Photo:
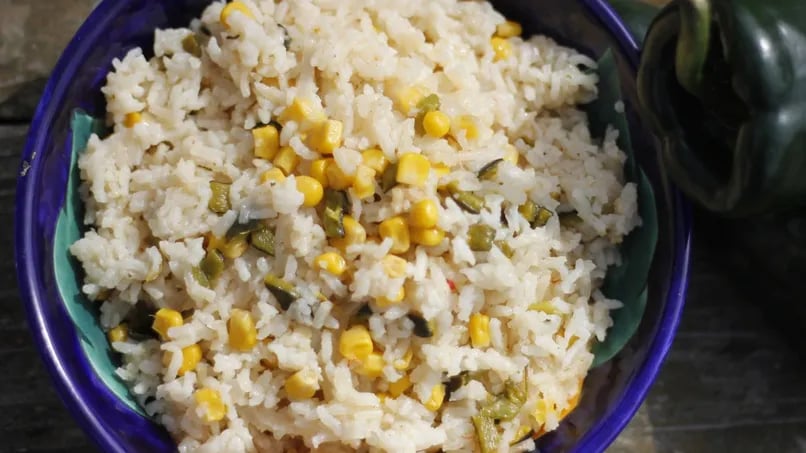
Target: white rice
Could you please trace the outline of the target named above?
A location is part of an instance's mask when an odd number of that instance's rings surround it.
[[[612,323],[609,312],[621,305],[598,292],[608,266],[618,262],[617,244],[638,224],[635,186],[623,182],[624,155],[611,132],[600,146],[590,137],[585,116],[575,106],[595,98],[597,78],[586,71],[595,62],[542,36],[510,38],[511,56],[496,62],[489,39],[505,19],[486,2],[450,0],[419,2],[364,0],[243,1],[254,17],[230,15],[228,31],[219,20],[224,3],[213,2],[191,29],[156,30],[153,59],[137,48],[115,62],[104,89],[112,134],[103,139],[93,136],[79,162],[90,231],[70,248],[86,270],[84,292],[92,299],[103,299],[101,323],[112,329],[134,309],[167,307],[188,313],[183,326],[171,329],[169,341],[115,342],[124,362],[118,372],[149,412],[155,414],[176,438],[181,452],[328,451],[478,451],[471,415],[507,382],[528,379],[528,400],[517,417],[500,423],[500,451],[529,449],[532,441],[509,447],[524,426],[539,433],[551,431],[574,405],[593,358],[590,349]],[[344,125],[344,141],[333,156],[345,174],[354,174],[364,149],[378,146],[392,162],[405,152],[417,152],[451,168],[440,180],[433,173],[424,187],[396,186],[379,201],[353,199],[353,214],[367,229],[369,241],[346,249],[351,277],[336,278],[313,268],[314,258],[330,250],[318,210],[304,207],[293,176],[280,183],[261,185],[259,177],[273,164],[254,157],[251,128],[277,118],[296,98],[304,98]],[[438,225],[448,235],[439,247],[416,246],[403,256],[409,261],[405,279],[389,279],[378,264],[393,244],[377,238],[377,221],[403,214],[422,197],[441,200]],[[205,254],[204,235],[223,236],[234,223],[265,218],[278,232],[275,258],[252,249],[228,264],[212,289],[200,285],[191,274]],[[406,299],[385,309],[371,303],[376,314],[367,322],[376,348],[388,363],[379,379],[364,377],[339,352],[338,341],[356,308],[376,297],[395,295],[405,280]],[[398,91],[412,86],[440,96],[441,110],[453,118],[471,114],[479,130],[478,139],[456,131],[452,140],[430,138],[416,132],[414,115],[402,114],[395,102]],[[249,352],[238,352],[229,347],[227,325],[232,308],[246,309],[256,320],[258,344]],[[476,216],[436,193],[438,183],[452,180],[487,197],[485,210]],[[511,259],[496,249],[475,253],[466,240],[469,227],[479,222],[497,226],[497,240],[506,240],[515,252]],[[555,214],[544,227],[531,228],[516,209],[528,199],[556,213],[576,211],[580,222],[564,227]],[[283,382],[299,369],[315,373],[321,392],[304,401],[288,401]],[[302,158],[297,174],[306,174],[310,160],[321,157],[300,137],[298,124],[286,122],[280,140]],[[271,272],[296,284],[303,296],[284,311],[262,281]],[[472,377],[433,413],[424,406],[434,386],[465,371]],[[228,411],[221,421],[204,422],[205,406],[197,405],[192,395],[202,387],[217,390]],[[501,156],[509,143],[521,154],[521,165],[500,164],[498,182],[478,182],[475,171]],[[231,179],[230,211],[220,216],[208,210],[212,178]],[[474,312],[490,315],[491,347],[475,348],[469,343],[468,322]],[[194,370],[178,376],[181,347],[200,344],[204,357]],[[416,310],[434,326],[433,338],[415,337],[407,313]],[[400,397],[377,397],[405,373],[414,385]],[[200,59],[183,50],[182,40],[191,32],[198,35],[204,51]],[[389,366],[408,351],[414,355],[407,370]],[[143,120],[129,129],[123,124],[127,114],[139,111]],[[161,358],[165,351],[176,352],[165,365]]]

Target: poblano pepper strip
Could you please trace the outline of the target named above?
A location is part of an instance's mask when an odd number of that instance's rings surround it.
[[[645,39],[638,79],[639,97],[656,133],[661,140],[663,161],[670,175],[688,196],[711,211],[732,216],[745,216],[781,208],[801,206],[806,202],[806,97],[806,11],[801,0],[734,0],[729,2],[713,0],[675,0],[660,12],[651,25]]]

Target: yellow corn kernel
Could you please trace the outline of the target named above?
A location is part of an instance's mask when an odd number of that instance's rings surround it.
[[[292,173],[299,163],[300,159],[292,147],[285,146],[279,150],[273,161],[274,167],[280,168],[286,175],[290,175]]]
[[[378,174],[382,174],[387,167],[389,163],[383,151],[377,148],[370,148],[362,152],[362,163],[373,170]]]
[[[304,195],[303,206],[310,207],[314,207],[322,200],[324,193],[324,189],[321,183],[312,177],[302,175],[295,178],[297,190]]]
[[[108,333],[108,338],[111,343],[117,342],[123,342],[127,341],[128,337],[128,329],[127,324],[123,323],[111,329]]]
[[[382,260],[382,265],[385,273],[388,277],[393,278],[398,278],[406,276],[406,269],[407,261],[404,259],[394,255],[386,255]]]
[[[180,377],[188,372],[195,370],[195,369],[202,358],[202,352],[201,348],[197,343],[181,349],[182,357],[182,361],[177,373]],[[165,351],[162,358],[163,364],[166,366],[170,365],[173,355],[170,351]]]
[[[334,162],[333,164],[327,166],[326,174],[329,186],[334,189],[339,190],[344,190],[352,186],[354,179],[354,175],[348,175],[343,172],[339,165]]]
[[[427,180],[431,168],[431,164],[426,157],[420,154],[412,153],[405,153],[399,159],[396,177],[396,182],[416,186],[423,186]]]
[[[396,98],[396,105],[399,111],[406,115],[408,115],[417,105],[424,96],[422,90],[416,87],[408,87],[398,91]]]
[[[284,387],[289,398],[293,400],[311,399],[319,388],[318,378],[315,372],[307,368],[298,371],[286,379]]]
[[[321,184],[323,188],[328,187],[328,183],[327,170],[329,166],[333,163],[333,159],[328,158],[326,159],[320,159],[314,160],[311,164],[310,172],[310,176],[317,180]]]
[[[265,126],[253,129],[252,133],[254,145],[254,153],[255,157],[270,160],[274,158],[280,147],[280,143],[279,132],[275,126],[270,125]]]
[[[388,388],[389,394],[396,398],[406,392],[412,385],[412,383],[408,375],[404,375],[401,379],[389,384]]]
[[[441,164],[433,164],[432,169],[436,175],[437,179],[439,179],[450,174],[451,170],[447,165]],[[441,189],[442,188],[442,184],[441,184],[437,186]]]
[[[452,124],[451,132],[456,135],[463,131],[467,140],[473,140],[479,137],[479,131],[474,118],[469,115],[463,115],[456,118]]]
[[[503,60],[509,58],[512,52],[512,46],[510,42],[506,39],[499,37],[493,37],[490,42],[493,49],[494,55],[494,61],[498,61]]]
[[[508,143],[505,148],[504,153],[503,160],[517,165],[519,161],[520,154],[516,147]]]
[[[434,138],[441,138],[448,134],[450,130],[450,117],[444,113],[438,110],[426,113],[423,118],[423,128],[428,135]]]
[[[410,238],[408,226],[404,218],[400,216],[396,216],[382,222],[379,226],[379,234],[384,239],[388,238],[392,240],[391,252],[395,254],[401,254],[407,252],[410,247]]]
[[[273,168],[264,172],[260,176],[260,180],[261,184],[265,184],[271,182],[280,182],[285,181],[286,177],[282,170],[278,168]]]
[[[355,244],[360,244],[366,242],[367,236],[365,228],[351,216],[345,216],[343,220],[345,235],[343,238],[333,239],[330,242],[332,246],[343,252],[346,252],[347,246]]]
[[[433,412],[439,410],[442,405],[444,401],[445,395],[445,386],[442,384],[436,384],[433,388],[430,396],[428,400],[423,403],[427,409]]]
[[[376,171],[369,167],[364,165],[359,165],[355,172],[353,186],[353,194],[360,199],[365,199],[371,197],[375,194],[375,179]]]
[[[442,229],[436,228],[412,228],[410,231],[410,237],[412,242],[419,245],[428,246],[436,246],[442,243],[445,237],[445,233]]]
[[[413,351],[409,348],[404,355],[400,359],[396,359],[393,363],[393,367],[398,371],[402,371],[408,369],[411,363],[413,356]]]
[[[384,404],[386,400],[389,396],[387,393],[379,393],[375,395],[378,397],[378,398],[381,404]]]
[[[183,326],[183,317],[178,311],[167,308],[161,308],[155,313],[152,325],[152,329],[159,334],[162,340],[168,340],[168,330],[173,327]]]
[[[476,313],[471,316],[469,322],[469,333],[472,346],[476,348],[487,348],[490,344],[490,329],[489,325],[490,319],[487,315]]]
[[[418,228],[434,228],[437,224],[439,214],[437,203],[431,199],[423,199],[414,204],[411,209],[409,215],[409,223],[411,227]]]
[[[348,245],[364,243],[367,238],[367,236],[365,228],[351,216],[344,216],[343,222],[345,233],[344,239],[347,241]]]
[[[342,333],[339,342],[339,350],[342,356],[350,360],[364,360],[373,352],[374,346],[371,336],[367,328],[362,325],[356,325]]]
[[[334,150],[343,144],[343,133],[344,127],[342,122],[337,120],[326,120],[316,126],[311,135],[308,143],[312,149],[322,154],[332,154]]]
[[[323,112],[311,102],[309,100],[300,98],[295,98],[292,102],[281,114],[279,118],[280,122],[284,123],[289,121],[293,121],[297,123],[309,122],[318,123],[324,121],[326,118]]]
[[[376,352],[372,352],[367,356],[355,370],[356,374],[373,378],[379,377],[383,371],[384,363],[383,356]]]
[[[229,345],[234,349],[240,351],[248,351],[254,348],[257,342],[257,332],[254,319],[251,313],[245,310],[239,309],[233,309],[227,324],[229,339]]]
[[[405,289],[401,286],[397,293],[392,299],[382,296],[376,298],[376,302],[380,307],[385,308],[398,303],[402,302],[405,297]]]
[[[327,252],[318,256],[314,261],[317,268],[325,271],[336,276],[341,276],[345,271],[347,267],[346,261],[340,254],[333,252]]]
[[[227,4],[221,11],[220,17],[220,21],[225,27],[229,29],[230,25],[228,22],[228,19],[233,13],[238,12],[244,15],[249,18],[254,19],[254,16],[251,10],[242,2],[237,0]]]
[[[496,31],[496,35],[501,38],[509,38],[522,35],[522,26],[518,22],[510,21],[506,21],[497,25]]]
[[[194,392],[194,399],[197,405],[204,408],[203,420],[208,423],[220,421],[224,418],[227,412],[227,408],[221,398],[220,393],[216,390],[208,388],[204,388]]]
[[[125,115],[124,120],[124,126],[128,128],[133,128],[134,126],[142,121],[142,115],[138,112],[133,112]]]

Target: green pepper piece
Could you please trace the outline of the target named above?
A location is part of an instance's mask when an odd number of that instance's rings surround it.
[[[799,0],[737,0],[726,2],[711,0],[679,0],[671,3],[657,16],[647,32],[638,79],[639,98],[663,147],[660,153],[664,160],[664,168],[683,191],[708,210],[732,216],[747,216],[784,208],[802,206],[806,195],[806,179],[802,176],[806,166],[803,151],[806,147],[806,73],[802,70],[806,65],[806,10]]]
[[[267,225],[262,225],[260,228],[251,232],[249,239],[250,244],[255,248],[271,256],[275,256],[275,236],[272,230]]]
[[[197,281],[200,285],[207,288],[211,288],[210,282],[207,276],[200,267],[196,266],[191,269],[191,275],[193,279]]]
[[[484,206],[484,199],[481,197],[471,192],[456,190],[452,190],[451,195],[454,200],[464,210],[473,214],[479,214]]]
[[[498,172],[498,167],[504,159],[499,158],[487,164],[481,168],[478,172],[478,178],[481,180],[492,180],[496,179]]]
[[[202,260],[199,267],[202,272],[207,278],[208,282],[213,282],[224,272],[224,257],[222,253],[216,249],[212,249],[207,252],[205,257]]]
[[[202,56],[202,50],[194,34],[188,34],[182,41],[182,47],[184,51],[198,58]]]
[[[208,206],[209,210],[217,214],[223,214],[230,210],[229,191],[230,193],[230,184],[214,181],[210,181],[210,188],[212,192],[212,195],[209,201]]]
[[[476,251],[491,251],[495,235],[495,229],[488,225],[482,224],[471,225],[468,231],[468,244],[471,250]]]
[[[410,313],[406,316],[414,323],[413,331],[414,335],[423,338],[431,338],[434,334],[433,325],[428,321],[421,315],[416,313]]]
[[[398,163],[390,163],[383,172],[381,178],[381,187],[384,193],[387,192],[397,185],[397,181],[396,177],[398,168]]]
[[[497,428],[493,419],[482,415],[476,415],[471,417],[475,429],[481,452],[482,453],[492,453],[496,452],[500,441],[500,437]]]
[[[301,297],[299,293],[294,286],[290,283],[272,274],[268,274],[264,279],[264,283],[269,291],[273,294],[275,298],[284,310],[287,310],[293,302]]]

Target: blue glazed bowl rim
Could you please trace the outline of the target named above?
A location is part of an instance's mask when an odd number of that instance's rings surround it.
[[[25,305],[31,333],[59,395],[79,425],[103,451],[124,452],[125,448],[119,433],[104,416],[108,408],[99,406],[95,399],[86,397],[90,391],[69,374],[66,357],[76,353],[68,349],[79,347],[77,333],[74,328],[68,333],[73,345],[58,342],[53,332],[64,320],[52,315],[46,307],[51,303],[44,288],[39,286],[37,277],[41,270],[32,258],[38,249],[33,232],[37,204],[35,184],[42,169],[41,160],[33,159],[46,140],[48,127],[56,116],[58,103],[48,101],[64,97],[76,67],[83,60],[76,55],[84,55],[99,38],[98,31],[128,5],[131,0],[102,0],[79,29],[55,66],[33,118],[22,157],[22,174],[17,183],[15,233],[15,256],[21,297]],[[656,377],[671,346],[683,309],[687,285],[691,242],[691,211],[678,189],[670,188],[675,222],[673,226],[674,261],[667,299],[659,327],[644,361],[610,416],[596,424],[574,449],[579,452],[601,452],[611,444],[636,413]],[[579,0],[617,40],[633,71],[637,70],[640,51],[628,28],[605,0]],[[152,421],[131,412],[124,430],[131,434],[160,437],[146,434],[159,426]],[[85,357],[81,367],[88,373],[94,372]],[[108,393],[107,398],[115,398],[111,391],[103,387],[94,391]],[[66,317],[66,311],[59,314]]]

